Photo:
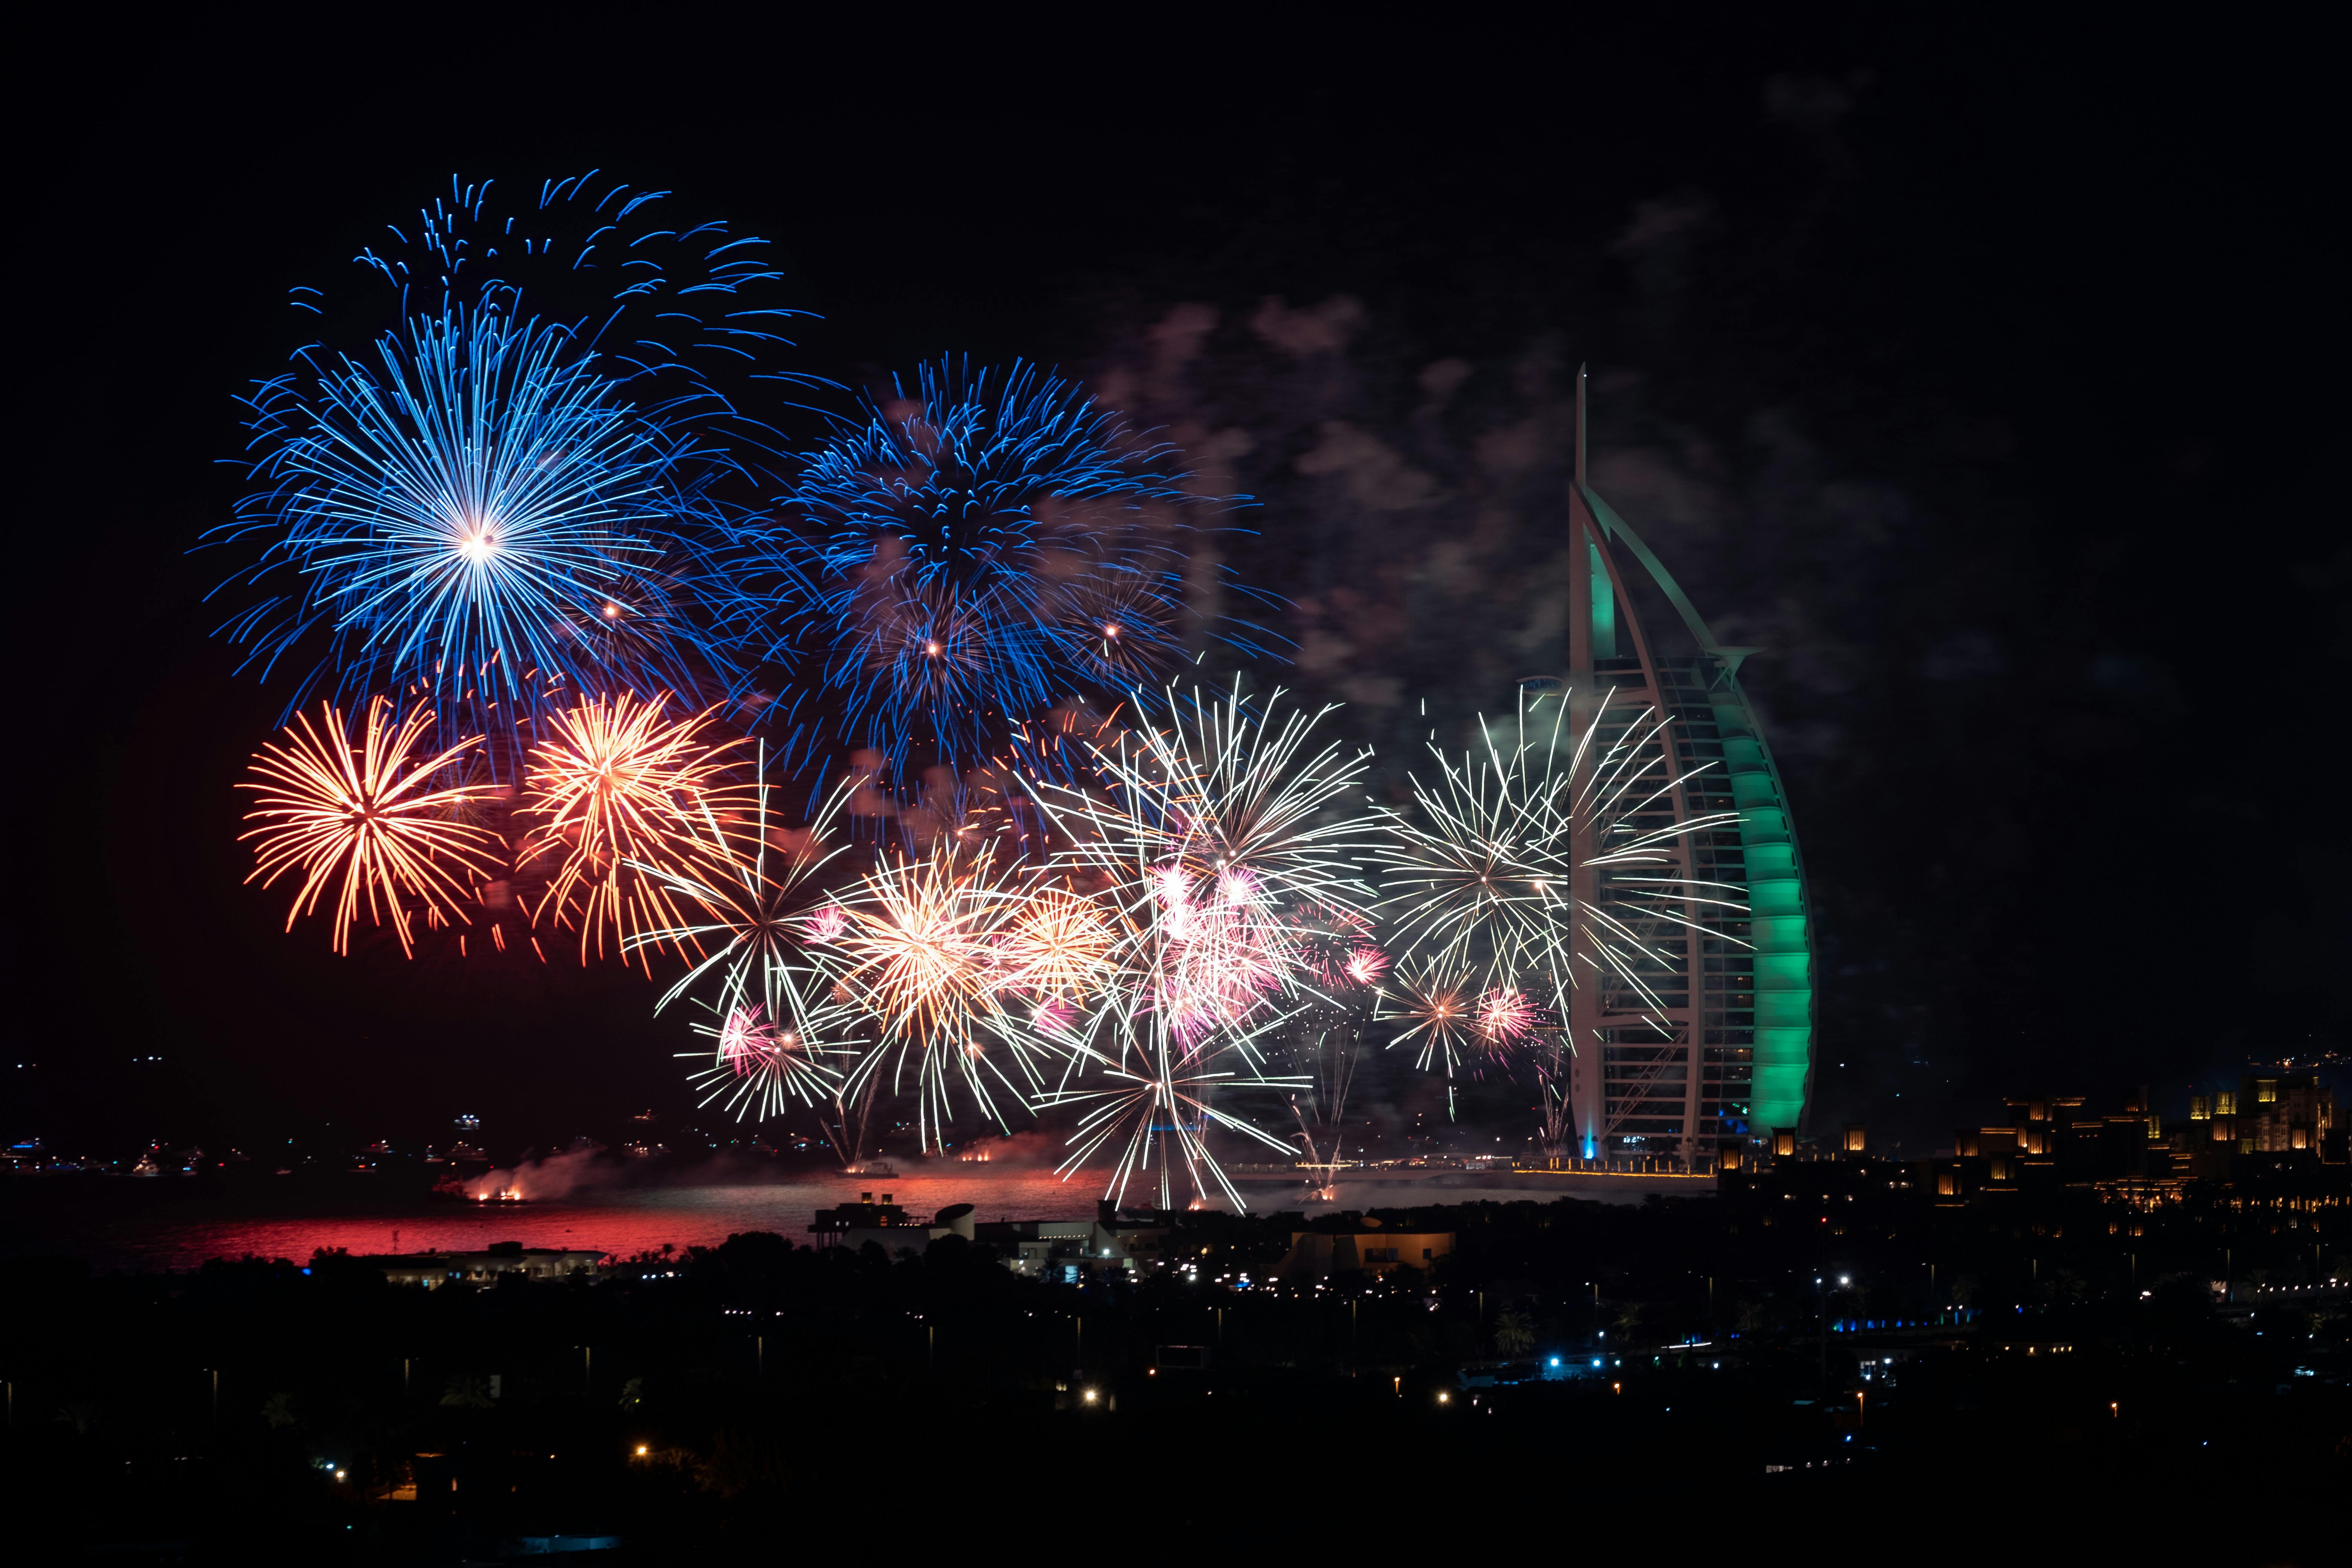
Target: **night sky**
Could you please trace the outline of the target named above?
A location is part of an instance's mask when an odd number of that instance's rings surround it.
[[[671,1054],[688,1043],[639,976],[333,959],[316,922],[284,936],[282,896],[246,890],[233,782],[284,698],[240,678],[201,597],[229,563],[185,552],[237,494],[236,393],[299,344],[287,288],[339,277],[359,243],[462,174],[529,184],[596,165],[780,242],[806,323],[799,367],[855,385],[944,351],[1033,358],[1084,376],[1258,501],[1225,549],[1237,573],[1288,598],[1289,685],[1336,700],[1393,777],[1433,721],[1454,734],[1522,674],[1556,667],[1570,386],[1591,365],[1595,485],[1664,557],[1725,640],[1766,647],[1746,668],[1791,793],[1822,937],[1815,1125],[1862,1117],[1921,1151],[2008,1092],[2156,1089],[2163,1110],[2247,1059],[2346,1047],[2346,904],[2322,886],[2342,829],[2338,674],[2352,577],[2341,491],[2340,324],[2326,147],[2341,136],[2308,39],[1984,27],[1962,10],[1900,21],[1554,15],[1549,34],[1410,37],[1366,13],[1293,31],[1166,16],[1146,30],[942,34],[904,11],[824,29],[738,37],[709,18],[652,37],[551,10],[529,29],[385,16],[382,35],[289,40],[223,31],[49,34],[20,55],[13,179],[18,379],[7,1016],[16,1060],[0,1131],[110,1154],[147,1139],[254,1141],[335,1127],[420,1141],[473,1110],[511,1147],[691,1105]]]

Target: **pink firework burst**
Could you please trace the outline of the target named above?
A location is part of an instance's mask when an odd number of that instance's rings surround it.
[[[1390,966],[1389,957],[1378,948],[1367,944],[1355,947],[1347,956],[1341,967],[1349,981],[1359,986],[1370,986],[1377,983]]]
[[[833,1095],[839,1083],[838,1075],[819,1058],[835,1053],[814,1044],[799,1026],[789,1026],[781,1016],[772,1023],[761,1005],[753,1004],[730,1008],[717,1027],[698,1024],[697,1030],[717,1039],[716,1061],[708,1050],[683,1054],[700,1057],[706,1066],[689,1079],[704,1092],[703,1105],[722,1101],[740,1120],[747,1116],[764,1118],[783,1114],[792,1101],[812,1106]]]
[[[802,924],[806,941],[820,943],[829,943],[837,941],[847,928],[848,918],[844,910],[835,906],[826,906],[809,915]]]
[[[719,1054],[721,1064],[739,1076],[748,1076],[761,1069],[777,1052],[781,1043],[774,1029],[763,1020],[761,1007],[757,1005],[730,1011],[720,1030]]]
[[[1170,864],[1155,868],[1151,874],[1155,892],[1163,909],[1172,911],[1189,906],[1192,901],[1189,875],[1181,864]]]
[[[1479,1001],[1478,1029],[1489,1041],[1498,1045],[1507,1044],[1525,1037],[1534,1029],[1538,1021],[1537,1010],[1532,1002],[1517,987],[1506,986],[1486,993]]]
[[[1189,1044],[1216,1027],[1241,1025],[1267,997],[1282,991],[1294,962],[1276,931],[1245,908],[1221,903],[1189,907],[1181,927],[1172,921],[1162,954],[1159,986],[1160,1001],[1177,1037]]]

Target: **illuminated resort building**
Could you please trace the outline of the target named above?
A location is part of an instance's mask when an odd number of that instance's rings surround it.
[[[1648,1005],[1623,985],[1590,984],[1594,967],[1581,963],[1567,1020],[1576,1052],[1568,1089],[1578,1155],[1587,1160],[1669,1154],[1691,1171],[1706,1168],[1720,1138],[1759,1137],[1801,1123],[1809,1098],[1815,1019],[1813,944],[1802,863],[1782,781],[1738,674],[1754,648],[1722,646],[1657,556],[1587,482],[1583,381],[1580,376],[1571,526],[1583,547],[1571,549],[1567,671],[1527,683],[1536,692],[1565,689],[1579,727],[1601,712],[1600,742],[1620,735],[1652,707],[1672,719],[1660,743],[1668,783],[1636,827],[1736,813],[1736,820],[1676,839],[1679,876],[1724,888],[1698,888],[1684,905],[1696,930],[1641,917],[1612,891],[1612,878],[1658,876],[1654,867],[1621,872],[1583,868],[1576,896],[1604,911],[1616,907],[1659,956],[1643,978],[1663,1007]],[[1575,853],[1580,865],[1592,857],[1590,825]],[[1639,605],[1672,608],[1645,626]]]

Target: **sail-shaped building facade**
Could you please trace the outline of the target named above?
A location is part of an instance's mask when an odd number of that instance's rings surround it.
[[[1814,936],[1803,865],[1782,780],[1738,673],[1756,648],[1722,645],[1656,554],[1588,482],[1583,379],[1580,374],[1574,478],[1569,505],[1571,531],[1567,670],[1528,682],[1536,690],[1561,692],[1576,726],[1598,725],[1602,742],[1623,737],[1646,709],[1670,719],[1652,745],[1666,784],[1644,808],[1643,828],[1713,817],[1715,824],[1675,837],[1677,877],[1691,887],[1685,923],[1649,923],[1648,997],[1610,982],[1577,984],[1566,1008],[1572,1052],[1567,1091],[1578,1155],[1588,1161],[1667,1154],[1690,1171],[1704,1168],[1723,1139],[1759,1137],[1803,1121],[1814,1050]],[[1625,873],[1590,866],[1596,847],[1578,845],[1579,897],[1607,911]],[[1679,625],[1645,628],[1638,602],[1669,607]],[[1655,868],[1643,869],[1642,903],[1654,908]],[[1638,921],[1630,897],[1621,906]]]

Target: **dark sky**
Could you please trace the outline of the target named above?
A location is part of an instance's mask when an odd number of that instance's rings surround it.
[[[1635,22],[1559,13],[1548,35],[1410,36],[1365,15],[1294,29],[1204,19],[1126,32],[939,31],[912,13],[874,12],[871,26],[738,36],[711,17],[646,36],[614,16],[303,37],[201,28],[37,35],[18,52],[13,92],[20,471],[12,640],[19,706],[8,901],[13,1078],[3,1130],[69,1141],[261,1137],[324,1121],[419,1138],[471,1108],[522,1142],[686,1101],[643,981],[331,959],[316,928],[279,934],[277,896],[246,892],[231,784],[279,699],[237,679],[198,599],[220,568],[183,553],[234,497],[235,391],[295,345],[285,289],[334,273],[373,228],[462,174],[529,182],[599,164],[782,242],[810,327],[803,367],[849,382],[945,350],[1037,358],[1093,377],[1261,500],[1233,563],[1293,602],[1294,684],[1353,701],[1347,721],[1402,766],[1417,741],[1417,698],[1456,724],[1544,660],[1572,368],[1594,367],[1596,479],[1729,639],[1768,647],[1748,667],[1793,794],[1823,937],[1818,1120],[1861,1116],[1923,1141],[2006,1091],[2157,1086],[2165,1104],[2247,1057],[2346,1045],[2344,901],[2326,893],[2344,756],[2333,700],[2352,578],[2341,497],[2340,310],[2322,279],[2337,124],[2308,37],[1988,24],[1980,12],[1645,13]]]

